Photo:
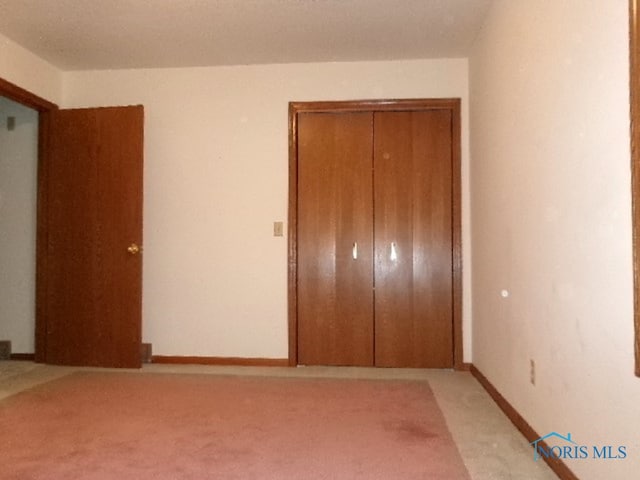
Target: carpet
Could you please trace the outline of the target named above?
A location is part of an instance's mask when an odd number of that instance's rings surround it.
[[[151,480],[270,479],[465,479],[469,477],[427,382],[326,379],[94,372],[79,372],[17,394],[0,402],[0,477],[4,479],[37,480],[87,479],[94,480],[147,479]]]

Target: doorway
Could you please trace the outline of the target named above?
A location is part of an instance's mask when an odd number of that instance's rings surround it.
[[[35,346],[35,283],[36,235],[38,143],[38,112],[4,97],[0,97],[0,272],[0,340],[10,341],[12,359],[33,359]]]
[[[348,365],[462,367],[460,189],[460,99],[337,102],[298,102],[290,104],[289,247],[289,363]],[[406,191],[414,191],[407,196],[402,182],[408,182]],[[390,276],[392,269],[401,275]]]
[[[56,105],[0,78],[0,95],[38,111],[37,211],[35,301],[35,357],[36,362],[69,365],[136,368],[141,366],[142,231],[143,151],[144,114],[142,105],[137,106],[60,110]]]
[[[0,95],[20,105],[37,111],[38,135],[37,162],[37,210],[36,217],[40,217],[43,202],[42,193],[42,168],[44,163],[42,127],[47,123],[42,115],[59,108],[54,104],[20,87],[0,78]],[[22,355],[21,359],[29,360],[34,359],[40,362],[44,362],[44,353],[43,346],[46,333],[42,320],[42,306],[39,300],[43,294],[42,285],[42,270],[41,266],[42,250],[44,243],[43,231],[37,224],[36,229],[35,304],[35,332],[34,353]]]

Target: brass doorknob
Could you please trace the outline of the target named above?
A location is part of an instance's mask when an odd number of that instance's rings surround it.
[[[141,249],[137,244],[133,243],[127,248],[127,250],[130,254],[134,255],[138,254],[141,250]]]

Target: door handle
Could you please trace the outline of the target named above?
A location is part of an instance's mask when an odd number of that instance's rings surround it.
[[[393,261],[397,261],[397,252],[396,243],[394,242],[391,243],[390,256],[390,260]]]
[[[141,252],[142,248],[136,244],[134,243],[133,243],[127,248],[127,252],[132,255],[135,255]]]
[[[354,242],[353,244],[352,253],[352,257],[355,261],[357,259],[358,255],[358,246],[357,242]]]

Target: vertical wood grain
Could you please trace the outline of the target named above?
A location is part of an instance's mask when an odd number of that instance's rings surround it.
[[[296,366],[298,362],[298,323],[297,308],[298,302],[297,273],[297,265],[298,259],[297,254],[298,244],[297,240],[298,196],[298,150],[297,146],[298,132],[298,114],[295,106],[292,102],[289,106],[289,174],[288,183],[289,187],[288,196],[288,266],[287,270],[288,278],[287,316],[288,324],[288,358],[289,366]]]
[[[375,333],[376,365],[388,367],[426,367],[447,368],[453,366],[452,191],[452,163],[451,112],[445,109],[419,112],[376,112],[374,117],[375,233]],[[392,243],[396,246],[397,259],[391,257]]]
[[[372,113],[305,113],[298,116],[298,355],[300,364],[339,365],[354,365],[365,366],[373,364],[373,264],[372,145]],[[357,242],[357,258],[353,259],[353,247]]]
[[[298,365],[298,328],[299,320],[298,309],[299,291],[298,258],[299,250],[297,224],[298,216],[298,197],[304,193],[298,189],[298,118],[305,113],[391,112],[398,111],[406,112],[415,111],[448,111],[452,115],[450,128],[452,169],[451,188],[452,195],[451,206],[452,263],[453,343],[453,368],[464,368],[463,357],[462,300],[462,279],[461,192],[461,144],[460,99],[395,99],[317,102],[290,102],[289,107],[289,250],[288,275],[289,365]]]
[[[94,254],[98,241],[98,233],[95,227],[98,221],[98,204],[94,194],[97,190],[98,176],[95,156],[97,151],[87,142],[78,142],[74,137],[74,131],[86,139],[96,135],[95,118],[89,110],[72,112],[60,111],[50,114],[48,192],[49,204],[47,221],[49,233],[47,247],[47,359],[48,363],[78,365],[98,365],[97,350],[99,332],[96,320],[98,306],[96,278],[98,271],[98,255]]]
[[[453,331],[454,369],[459,370],[465,370],[468,364],[464,363],[463,348],[463,331],[462,327],[463,313],[463,267],[462,244],[462,196],[461,173],[461,101],[457,99],[452,101],[448,109],[451,113],[451,132],[452,176],[451,180],[452,198],[452,247],[453,309]]]
[[[100,134],[98,156],[98,225],[100,272],[97,289],[103,293],[101,300],[104,321],[101,325],[101,335],[103,339],[100,363],[118,366],[139,367],[141,362],[142,261],[144,253],[133,255],[126,250],[131,243],[143,246],[142,214],[143,210],[143,133],[144,114],[142,106],[99,109],[97,119]]]
[[[115,107],[113,108],[66,110],[52,112],[49,119],[47,180],[46,306],[46,363],[135,368],[140,366],[141,320],[141,278],[142,256],[127,253],[127,246],[132,243],[142,244],[143,107]]]

